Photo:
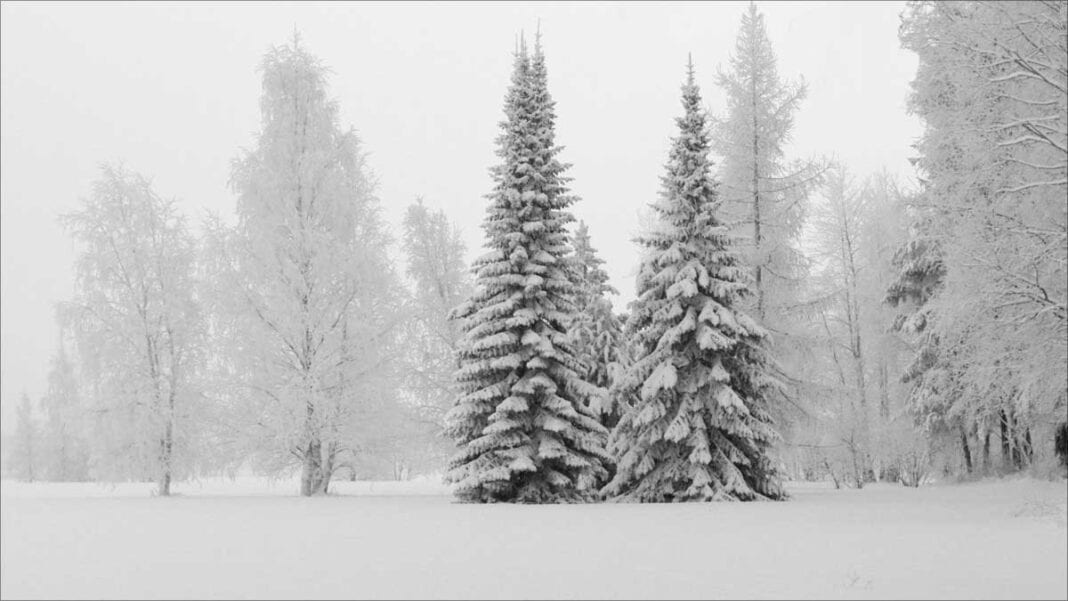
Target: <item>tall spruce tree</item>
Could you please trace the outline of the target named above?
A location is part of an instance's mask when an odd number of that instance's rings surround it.
[[[602,266],[604,262],[591,244],[588,226],[581,221],[575,231],[574,252],[577,315],[570,330],[576,349],[576,355],[587,365],[585,375],[589,382],[601,389],[603,393],[591,400],[589,405],[597,412],[603,425],[610,429],[617,423],[621,414],[621,405],[613,402],[614,397],[608,394],[615,373],[625,365],[625,350],[620,319],[613,313],[611,303],[606,296],[618,293],[608,282],[608,276]]]
[[[691,60],[682,96],[684,115],[676,120],[680,134],[673,140],[659,201],[652,206],[658,218],[653,230],[639,240],[646,250],[637,281],[638,292],[625,330],[634,342],[636,357],[616,391],[636,400],[612,433],[609,449],[617,460],[616,473],[603,492],[624,500],[647,502],[742,500],[784,497],[778,474],[767,452],[777,437],[767,406],[767,394],[778,384],[769,374],[763,347],[766,332],[748,316],[736,310],[737,302],[748,292],[746,268],[730,248],[728,229],[716,214],[720,204],[716,183],[710,178],[709,140]]]
[[[581,501],[593,496],[598,479],[606,475],[605,430],[582,402],[597,390],[581,376],[583,369],[567,333],[575,312],[570,241],[565,226],[574,219],[567,209],[576,199],[568,193],[564,173],[567,167],[556,158],[561,148],[554,143],[554,104],[548,92],[544,55],[538,42],[531,57],[523,43],[517,53],[497,153],[503,162],[491,170],[495,183],[484,224],[489,252],[475,262],[476,288],[471,298],[456,311],[464,326],[457,376],[461,394],[448,417],[448,431],[462,448],[452,462],[445,479],[455,485],[455,494],[462,500],[480,502],[542,502]]]

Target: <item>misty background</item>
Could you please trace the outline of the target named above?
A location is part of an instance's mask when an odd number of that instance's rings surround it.
[[[692,54],[706,103],[715,115],[725,111],[724,92],[713,83],[717,68],[727,61],[746,2],[680,3],[154,3],[54,3],[3,3],[0,22],[0,130],[0,306],[2,313],[0,404],[4,434],[12,431],[14,406],[22,391],[36,398],[44,392],[48,360],[59,340],[53,306],[73,293],[74,243],[58,224],[57,215],[76,209],[104,161],[119,161],[150,178],[162,197],[175,197],[196,232],[208,210],[232,219],[235,198],[227,185],[233,157],[251,144],[259,124],[262,53],[299,32],[308,48],[331,68],[330,95],[339,102],[342,126],[355,126],[377,178],[384,216],[396,239],[404,209],[420,194],[430,209],[443,209],[462,231],[470,260],[482,252],[482,225],[502,99],[509,79],[515,41],[523,30],[531,38],[540,23],[558,115],[558,133],[578,201],[573,214],[592,226],[592,242],[606,262],[618,311],[632,299],[639,250],[632,242],[642,210],[656,198],[688,52]],[[906,182],[916,181],[908,161],[922,126],[905,111],[905,98],[917,64],[916,54],[902,49],[897,36],[903,2],[761,2],[782,79],[806,81],[809,93],[798,112],[787,157],[833,156],[861,175],[884,169]]]

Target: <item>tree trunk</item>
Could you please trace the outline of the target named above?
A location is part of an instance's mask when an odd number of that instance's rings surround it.
[[[858,455],[861,453],[854,441],[850,441],[849,447],[852,459],[853,471],[855,486],[858,490],[864,487],[864,471],[861,465],[862,462],[858,460]]]
[[[830,464],[828,460],[824,457],[823,463],[832,479],[836,490],[841,488],[840,482],[836,474]]]
[[[332,442],[327,445],[327,449],[323,456],[321,464],[320,477],[319,485],[316,494],[328,494],[329,490],[329,486],[334,470],[334,461],[336,454],[337,442]]]
[[[1004,409],[999,411],[999,425],[1002,468],[1007,472],[1011,468],[1012,462],[1011,444],[1008,419],[1009,419]]]
[[[161,460],[158,492],[159,496],[170,496],[170,489],[172,478],[173,433],[173,426],[169,420],[165,427],[164,433],[160,442],[161,446]]]
[[[1062,468],[1068,468],[1068,422],[1063,422],[1056,428],[1054,438],[1054,452]]]
[[[1017,428],[1017,434],[1015,438],[1015,448],[1014,452],[1017,469],[1023,469],[1030,465],[1033,453],[1032,450],[1032,442],[1029,428],[1023,428],[1023,436],[1018,435],[1019,427]],[[1017,420],[1016,425],[1020,423]]]
[[[985,474],[989,474],[990,468],[990,430],[988,428],[984,430],[983,440],[982,461],[984,475]]]
[[[165,426],[161,442],[159,492],[159,496],[169,496],[173,470],[173,449],[175,401],[174,383],[172,379],[171,388],[168,397],[168,401]]]
[[[754,251],[756,256],[755,283],[757,298],[757,314],[759,321],[763,324],[765,317],[765,303],[764,288],[762,280],[763,273],[762,232],[762,224],[759,189],[759,130],[757,104],[756,75],[750,74],[753,126],[752,137],[753,165],[752,184],[753,204],[752,208],[754,221]]]
[[[973,463],[966,431],[962,424],[959,428],[961,447],[965,463],[966,473],[970,475],[973,471]]]
[[[1006,414],[1006,421],[1007,437],[1012,466],[1015,471],[1021,471],[1027,464],[1027,443],[1030,438],[1029,432],[1025,427],[1024,436],[1021,436],[1019,425],[1019,421],[1015,415],[1015,410]]]
[[[881,357],[879,363],[879,372],[880,404],[880,415],[884,421],[888,421],[890,414],[890,401],[888,375],[888,367],[884,358]]]
[[[313,437],[305,449],[301,480],[301,496],[310,496],[319,493],[322,481],[321,459],[320,454],[321,444],[317,437]]]

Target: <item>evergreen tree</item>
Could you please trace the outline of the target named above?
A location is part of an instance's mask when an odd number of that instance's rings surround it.
[[[580,222],[575,232],[574,247],[575,276],[576,280],[576,318],[570,330],[576,349],[576,354],[586,365],[585,379],[605,392],[590,400],[590,404],[600,416],[601,422],[609,429],[617,423],[621,413],[619,404],[612,402],[613,398],[608,392],[615,373],[625,365],[625,350],[620,319],[613,313],[611,303],[606,296],[618,293],[608,282],[608,276],[602,267],[604,263],[591,244],[588,228],[584,222]]]
[[[625,329],[634,342],[636,357],[619,385],[619,392],[637,400],[612,433],[609,449],[616,459],[616,474],[603,491],[608,495],[643,502],[715,500],[743,500],[784,497],[777,471],[767,453],[776,436],[767,407],[767,394],[778,384],[770,375],[762,346],[767,333],[748,316],[736,310],[737,302],[748,292],[746,269],[729,247],[729,231],[716,212],[721,203],[710,170],[708,133],[691,61],[681,100],[686,113],[676,121],[680,131],[673,143],[659,201],[653,207],[659,219],[655,229],[639,240],[646,249],[638,278],[638,293]]]
[[[575,313],[570,241],[565,226],[574,219],[567,209],[575,200],[566,187],[565,165],[556,158],[561,149],[554,142],[554,104],[548,92],[544,55],[539,42],[532,57],[523,43],[517,54],[497,151],[502,163],[491,170],[495,183],[484,224],[489,252],[475,262],[476,290],[456,312],[464,327],[457,376],[461,394],[448,417],[448,431],[462,449],[452,461],[445,480],[455,484],[455,493],[461,500],[485,502],[544,502],[581,501],[591,497],[609,459],[603,448],[606,432],[583,402],[597,389],[582,378],[583,367],[567,334]]]

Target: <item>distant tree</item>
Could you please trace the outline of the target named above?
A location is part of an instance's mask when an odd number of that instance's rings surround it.
[[[430,434],[429,446],[444,454],[446,444],[451,450],[451,442],[444,437],[444,417],[455,398],[454,373],[458,367],[457,358],[462,333],[459,322],[450,318],[451,312],[470,295],[471,285],[464,259],[465,249],[459,230],[452,225],[443,211],[430,211],[420,198],[407,209],[403,224],[403,245],[406,256],[407,273],[413,284],[411,315],[407,325],[405,346],[410,365],[406,370],[407,386],[414,398],[414,414]]]
[[[45,417],[42,434],[42,462],[45,478],[55,481],[84,481],[89,479],[89,450],[85,437],[85,409],[74,365],[67,352],[65,339],[61,336],[56,354],[52,357],[50,370],[47,377],[48,388],[41,401]]]
[[[413,352],[410,385],[421,396],[421,404],[435,420],[440,420],[451,406],[454,372],[457,367],[456,354],[462,333],[458,322],[450,318],[450,313],[470,295],[471,286],[463,257],[465,250],[459,230],[452,226],[444,212],[429,210],[420,199],[408,207],[403,223],[404,231],[403,244],[406,255],[407,273],[414,285],[409,352]]]
[[[577,358],[567,330],[575,318],[574,289],[569,255],[573,252],[565,226],[574,219],[567,209],[575,200],[566,189],[565,165],[556,158],[554,103],[548,93],[544,56],[539,43],[530,57],[524,43],[517,54],[497,151],[502,163],[492,170],[495,185],[484,225],[489,252],[476,262],[475,292],[456,314],[464,320],[459,369],[460,396],[448,417],[450,433],[461,448],[446,476],[460,500],[483,502],[554,502],[590,499],[609,459],[603,448],[606,432],[584,402],[597,389],[583,378],[584,367]]]
[[[608,428],[613,427],[621,415],[621,407],[608,392],[614,377],[626,364],[626,352],[621,323],[614,313],[608,296],[618,292],[608,282],[608,276],[602,267],[604,263],[592,246],[587,225],[581,221],[576,230],[574,241],[574,259],[576,283],[576,316],[570,329],[575,345],[576,356],[585,364],[587,370],[584,376],[589,382],[603,391],[590,400],[590,405],[600,417],[602,423]]]
[[[401,356],[397,345],[404,293],[387,257],[389,240],[379,214],[379,205],[356,133],[338,126],[338,104],[327,99],[327,70],[295,36],[291,44],[272,48],[263,59],[262,125],[253,148],[234,161],[231,184],[237,195],[237,226],[229,229],[216,222],[210,226],[207,258],[220,286],[215,301],[219,344],[225,346],[224,380],[234,383],[226,391],[238,456],[263,470],[282,471],[300,465],[302,495],[326,494],[333,474],[353,461],[366,442],[377,402],[396,402]]]
[[[884,304],[885,283],[895,270],[887,258],[903,234],[902,219],[896,215],[905,207],[893,179],[884,173],[858,181],[843,164],[833,164],[826,173],[822,196],[814,203],[809,231],[813,274],[808,287],[813,298],[821,299],[814,309],[821,335],[809,355],[826,354],[825,365],[809,376],[815,385],[811,409],[832,432],[826,446],[844,448],[846,456],[836,461],[852,474],[852,481],[857,488],[879,476],[898,455],[896,441],[889,440],[891,425],[904,409],[890,398],[896,389],[889,373],[898,371],[901,346],[889,333],[894,315]]]
[[[606,495],[641,502],[735,500],[783,497],[784,493],[769,451],[777,438],[768,409],[768,395],[778,383],[771,377],[764,347],[766,332],[752,319],[737,309],[738,301],[749,292],[746,267],[730,247],[728,229],[717,213],[721,203],[711,172],[706,121],[691,62],[682,92],[684,115],[676,120],[680,133],[673,140],[659,201],[654,206],[660,225],[639,240],[646,250],[638,276],[638,297],[632,304],[625,332],[634,340],[635,356],[618,389],[635,400],[611,434],[609,448],[616,460],[616,474],[603,490]]]
[[[74,298],[62,311],[73,327],[81,364],[94,384],[93,405],[96,472],[109,477],[154,478],[160,495],[169,495],[172,480],[188,473],[197,448],[191,441],[195,433],[197,408],[200,395],[197,377],[204,350],[203,322],[194,280],[195,241],[172,201],[159,197],[145,178],[122,167],[106,166],[80,210],[63,216],[61,220],[81,246],[76,267],[76,289]]]
[[[16,424],[10,449],[7,459],[7,471],[10,476],[27,482],[33,482],[38,476],[39,450],[39,427],[32,402],[27,394],[23,392],[16,414]]]

